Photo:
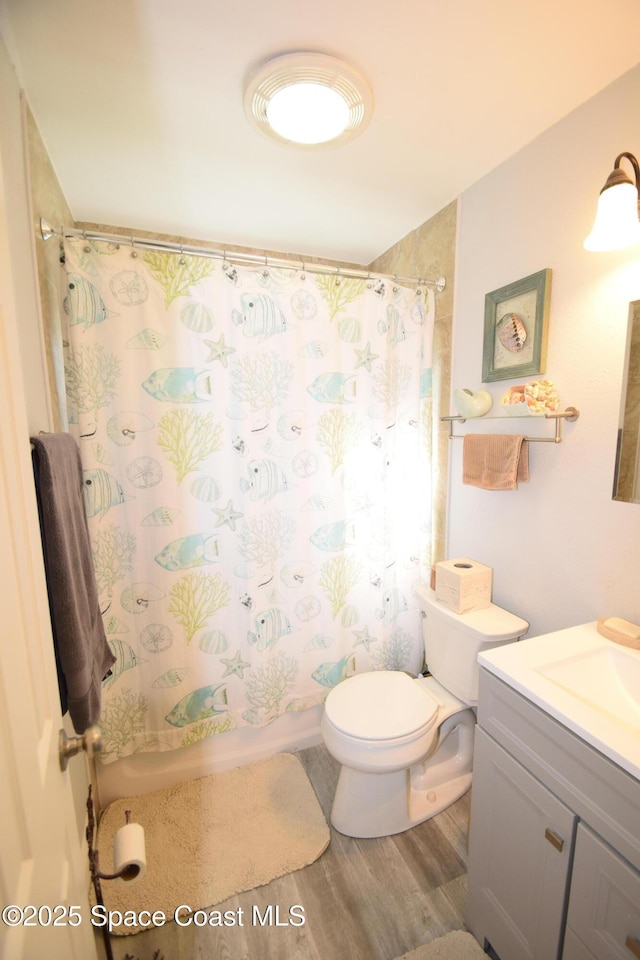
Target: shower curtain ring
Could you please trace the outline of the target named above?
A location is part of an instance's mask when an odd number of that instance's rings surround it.
[[[335,282],[336,286],[340,285],[341,281],[341,273],[339,265],[336,269],[336,278]]]
[[[131,246],[132,248],[130,256],[133,258],[137,258],[138,255],[136,250],[135,249],[135,242],[133,236],[131,236]]]
[[[179,264],[181,265],[185,265],[186,263],[186,259],[184,255],[183,246],[184,245],[180,244],[180,255]]]

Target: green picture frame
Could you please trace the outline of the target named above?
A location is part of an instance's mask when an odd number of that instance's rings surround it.
[[[551,269],[545,269],[486,294],[485,299],[482,382],[489,382],[545,374],[551,285]]]

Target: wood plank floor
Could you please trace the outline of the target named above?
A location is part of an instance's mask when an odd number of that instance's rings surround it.
[[[113,960],[390,960],[453,929],[463,929],[466,892],[467,835],[470,797],[470,792],[436,817],[404,833],[392,837],[367,840],[348,838],[331,829],[331,845],[314,864],[253,890],[231,898],[215,909],[236,911],[243,907],[244,926],[202,929],[180,928],[174,923],[130,937],[112,937]],[[339,767],[322,744],[298,753],[328,820]],[[250,922],[254,905],[263,917],[266,907],[278,905],[281,921],[288,920],[291,905],[304,907],[305,925],[269,927]],[[104,945],[97,937],[99,956],[105,958]]]

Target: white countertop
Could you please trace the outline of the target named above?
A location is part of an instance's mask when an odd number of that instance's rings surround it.
[[[604,695],[599,709],[585,699],[542,674],[540,669],[561,663],[572,657],[580,657],[606,647],[618,647],[640,664],[640,650],[622,647],[603,637],[598,633],[594,622],[530,638],[489,650],[479,655],[479,664],[513,688],[640,781],[640,723],[623,721],[608,713]],[[640,690],[635,690],[635,695],[640,706]]]

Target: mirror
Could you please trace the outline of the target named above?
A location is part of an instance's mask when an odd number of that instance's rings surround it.
[[[613,500],[640,504],[640,301],[633,301],[630,305],[626,352],[625,372],[623,381],[620,420],[617,443],[613,491]]]

